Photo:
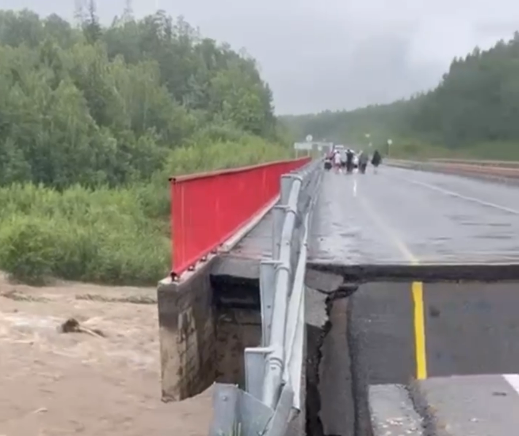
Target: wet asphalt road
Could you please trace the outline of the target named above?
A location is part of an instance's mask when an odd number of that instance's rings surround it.
[[[415,404],[430,405],[425,412],[428,429],[424,431],[421,420],[417,417],[407,391],[401,386],[374,386],[370,388],[371,406],[374,424],[373,436],[399,436],[403,435],[424,436],[429,434],[456,436],[507,436],[516,434],[519,423],[519,416],[516,412],[519,405],[518,384],[519,375],[484,375],[433,379],[417,383],[411,393]]]
[[[356,173],[349,175],[327,172],[324,176],[319,199],[314,214],[310,260],[316,262],[348,264],[374,264],[519,263],[519,187],[456,176],[387,167],[382,167],[376,175],[371,171],[364,175]]]
[[[344,327],[333,318],[330,334],[335,346],[323,347],[323,374],[332,367],[335,383],[327,383],[326,376],[321,380],[322,416],[325,431],[343,436],[389,435],[422,434],[415,430],[418,417],[409,415],[414,406],[403,402],[401,386],[406,385],[423,370],[428,380],[420,382],[424,405],[432,406],[437,412],[437,418],[450,430],[449,435],[508,435],[516,423],[515,416],[501,421],[501,416],[519,404],[517,392],[508,393],[497,381],[504,382],[501,376],[473,377],[478,374],[515,373],[519,365],[518,318],[519,302],[518,283],[439,282],[424,284],[414,293],[414,280],[399,282],[362,282],[336,317],[347,319],[347,339],[342,347],[335,344],[342,339]],[[377,173],[345,175],[331,172],[325,174],[314,215],[310,245],[310,261],[316,263],[351,265],[421,265],[519,263],[519,186],[442,174],[384,167]],[[452,388],[442,397],[441,384]],[[440,430],[423,434],[447,434]],[[459,397],[452,401],[448,397],[455,394]],[[468,378],[450,378],[465,374]],[[343,363],[349,357],[351,365]],[[370,391],[372,385],[382,385]]]

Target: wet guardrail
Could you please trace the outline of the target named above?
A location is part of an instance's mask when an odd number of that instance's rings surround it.
[[[304,428],[304,416],[301,412],[305,398],[303,382],[305,354],[304,280],[306,271],[308,231],[322,173],[322,158],[298,170],[281,177],[281,192],[279,204],[273,208],[274,222],[272,238],[273,249],[271,258],[262,260],[260,266],[260,288],[262,327],[262,339],[260,347],[248,348],[244,352],[245,370],[245,390],[230,384],[216,384],[213,399],[214,414],[209,436],[284,436],[290,433],[290,425],[299,418]]]

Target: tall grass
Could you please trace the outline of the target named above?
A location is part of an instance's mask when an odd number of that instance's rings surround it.
[[[158,170],[151,181],[114,189],[103,187],[93,190],[76,185],[61,192],[46,187],[27,184],[0,188],[0,267],[17,280],[33,284],[43,284],[54,278],[124,285],[152,285],[167,274],[170,268],[169,201],[168,176],[217,169],[227,168],[280,159],[288,156],[290,149],[255,138],[246,137],[233,141],[223,140],[208,144],[196,143],[184,148],[177,149],[172,153],[162,169]]]

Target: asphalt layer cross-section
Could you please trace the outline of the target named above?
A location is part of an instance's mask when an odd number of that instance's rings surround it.
[[[457,176],[388,167],[382,167],[376,175],[370,168],[366,174],[340,174],[330,171],[324,175],[319,198],[314,215],[310,261],[353,265],[358,264],[436,264],[519,263],[519,187]]]

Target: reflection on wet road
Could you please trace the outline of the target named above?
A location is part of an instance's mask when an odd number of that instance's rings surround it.
[[[311,260],[343,264],[480,263],[519,263],[519,187],[442,174],[385,167],[376,175],[372,173],[347,175],[327,172],[324,177],[320,196],[314,216]]]

